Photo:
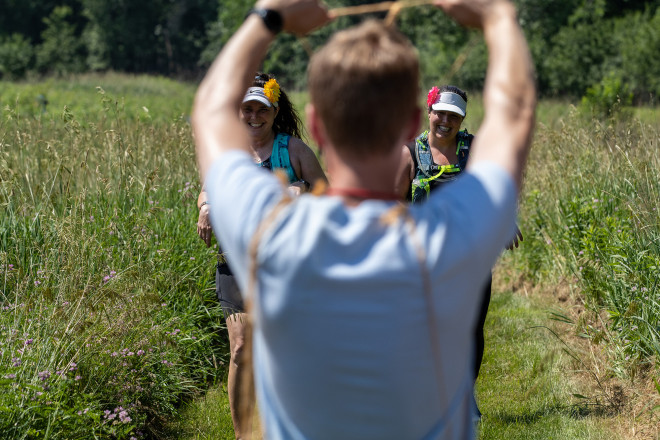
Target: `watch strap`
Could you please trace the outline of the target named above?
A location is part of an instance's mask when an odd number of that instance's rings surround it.
[[[246,18],[252,14],[255,14],[259,16],[266,27],[269,30],[276,35],[282,30],[283,26],[283,20],[281,14],[277,11],[272,9],[258,8],[253,8],[246,14]]]

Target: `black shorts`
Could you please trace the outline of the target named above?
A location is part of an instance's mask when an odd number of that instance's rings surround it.
[[[229,267],[226,263],[218,263],[216,270],[216,293],[221,305],[225,319],[234,313],[244,313],[245,311],[243,300],[239,289],[235,279]]]

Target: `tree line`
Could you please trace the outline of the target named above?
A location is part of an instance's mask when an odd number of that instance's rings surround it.
[[[133,73],[149,73],[187,79],[199,78],[254,4],[254,0],[150,0],[146,2],[127,0],[0,0],[0,80],[14,80],[29,77],[112,70]],[[655,103],[660,89],[660,0],[516,0],[520,21],[528,39],[534,60],[540,93],[544,96],[579,97],[596,93],[626,96],[631,102]],[[435,8],[425,6],[404,9],[397,19],[398,27],[413,41],[420,53],[424,86],[448,80],[467,89],[482,88],[487,60],[483,40],[473,32],[460,28]],[[281,34],[273,45],[262,69],[275,74],[290,89],[304,88],[306,65],[311,51],[325,42],[332,32],[360,21],[364,16],[340,18],[327,27],[303,39]],[[376,2],[381,0],[327,0],[329,8]]]

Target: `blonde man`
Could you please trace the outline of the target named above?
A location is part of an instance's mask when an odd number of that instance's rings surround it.
[[[272,175],[255,170],[246,149],[250,142],[237,117],[244,89],[279,29],[301,35],[329,21],[325,8],[317,0],[261,0],[221,53],[198,90],[193,117],[199,167],[213,206],[232,206],[232,212],[212,216],[214,229],[225,247],[242,291],[246,293],[253,267],[257,286],[251,297],[254,327],[254,368],[262,424],[269,439],[463,439],[472,438],[473,332],[482,286],[495,260],[514,234],[517,194],[530,144],[535,104],[535,90],[529,53],[512,5],[504,0],[440,0],[436,3],[461,24],[482,29],[491,54],[484,94],[486,116],[474,144],[470,165],[449,191],[437,191],[427,202],[402,210],[393,189],[401,158],[400,147],[416,135],[421,113],[415,104],[418,91],[418,62],[413,48],[399,33],[373,21],[336,35],[311,61],[309,76],[311,102],[307,109],[308,128],[324,155],[330,183],[326,196],[305,195],[289,201],[286,191]]]

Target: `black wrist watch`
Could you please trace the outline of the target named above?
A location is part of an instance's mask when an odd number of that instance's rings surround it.
[[[254,8],[247,13],[246,18],[252,14],[257,14],[262,20],[267,29],[276,35],[282,30],[283,24],[283,20],[281,15],[277,10],[258,8]]]

